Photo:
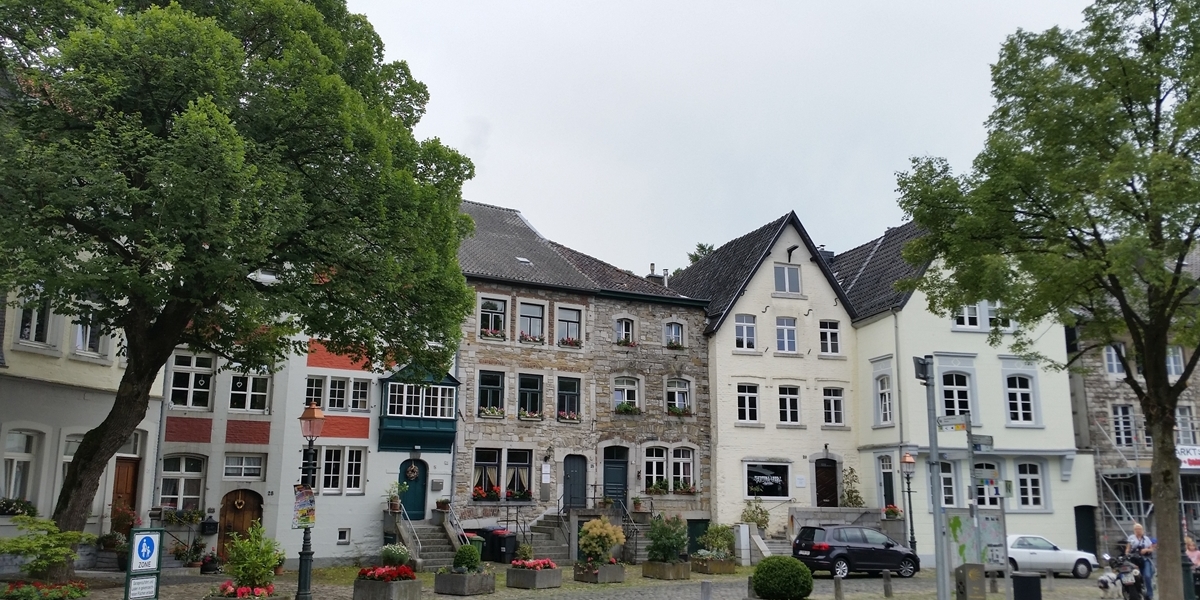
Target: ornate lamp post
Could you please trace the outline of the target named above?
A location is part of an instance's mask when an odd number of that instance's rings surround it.
[[[308,404],[300,417],[301,431],[303,436],[308,442],[303,456],[302,477],[302,484],[312,487],[316,485],[316,451],[314,447],[314,442],[319,436],[323,428],[325,418],[321,409],[313,404]],[[312,568],[311,527],[305,526],[303,533],[303,541],[299,561],[298,586],[295,600],[312,600],[311,586]]]
[[[909,547],[915,554],[917,543],[915,537],[915,533],[912,513],[913,507],[911,481],[912,476],[915,472],[916,462],[913,456],[909,453],[905,453],[901,460],[901,470],[905,479],[909,513],[907,518],[910,530]]]

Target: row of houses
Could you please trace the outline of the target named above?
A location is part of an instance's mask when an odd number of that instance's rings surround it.
[[[793,212],[725,244],[680,273],[638,276],[544,238],[515,210],[468,202],[461,208],[475,220],[475,234],[459,250],[460,267],[477,297],[453,365],[445,374],[375,373],[309,339],[309,353],[291,357],[273,373],[241,372],[216,357],[179,350],[166,366],[146,418],[106,471],[87,526],[94,534],[110,530],[110,506],[127,505],[149,519],[157,508],[196,510],[220,523],[207,545],[220,548],[226,536],[257,520],[295,556],[302,535],[292,528],[293,485],[300,482],[303,440],[296,420],[307,403],[318,404],[327,416],[318,451],[317,520],[313,538],[318,564],[372,556],[395,526],[383,492],[394,481],[409,485],[401,500],[412,532],[446,499],[461,524],[507,523],[524,529],[609,506],[626,517],[637,499],[653,511],[682,515],[696,534],[711,522],[738,523],[748,502],[760,501],[770,516],[768,535],[792,536],[799,515],[844,504],[851,468],[868,510],[901,505],[914,527],[922,556],[931,554],[932,506],[1006,505],[1009,532],[1037,532],[1062,545],[1097,550],[1153,511],[1141,499],[1149,461],[1136,403],[1101,351],[1080,358],[1090,371],[1071,373],[1044,368],[986,340],[992,327],[1010,328],[993,302],[962,307],[952,319],[929,313],[922,293],[897,291],[895,284],[930,269],[905,263],[900,249],[921,233],[910,223],[891,229],[871,242],[837,255],[816,244]],[[0,313],[0,434],[4,441],[0,496],[30,500],[43,515],[51,512],[80,436],[107,415],[123,367],[118,343],[44,309],[8,307]],[[965,435],[941,434],[941,462],[930,482],[925,390],[912,372],[912,356],[934,356],[937,414],[969,413],[976,433],[994,436],[994,448],[967,465]],[[1052,322],[1033,328],[1034,350],[1061,363],[1072,357],[1075,334]],[[1015,485],[1010,499],[972,481],[973,469],[997,470]],[[1200,478],[1185,474],[1185,497],[1200,501]],[[908,483],[899,468],[906,453],[921,465]],[[1185,428],[1180,441],[1194,443],[1195,432]],[[14,533],[0,516],[0,536]]]

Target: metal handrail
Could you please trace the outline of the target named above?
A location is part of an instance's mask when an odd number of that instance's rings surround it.
[[[415,556],[421,557],[423,545],[410,518],[407,514],[406,508],[402,505],[399,512],[402,523],[407,525],[417,546]]]
[[[462,526],[460,521],[452,505],[448,508],[447,515],[447,519],[460,543],[460,544],[464,544],[468,543],[468,539],[465,530]]]

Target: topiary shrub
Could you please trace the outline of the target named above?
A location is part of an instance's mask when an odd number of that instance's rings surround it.
[[[464,570],[470,572],[478,570],[481,563],[480,552],[471,544],[461,546],[456,552],[453,563],[454,571],[460,571]]]
[[[611,523],[604,517],[598,519],[594,519],[584,524],[579,540],[579,549],[586,559],[601,562],[607,561],[611,555],[611,551],[614,546],[625,543],[626,539],[620,526]]]
[[[671,563],[680,562],[680,554],[686,551],[688,543],[686,525],[679,515],[665,519],[660,516],[653,520],[648,535],[650,543],[647,549],[648,557],[650,561]]]
[[[396,543],[384,545],[381,549],[381,562],[386,566],[398,566],[405,565],[410,558],[410,552],[404,544]]]
[[[516,558],[520,560],[532,560],[534,557],[534,550],[531,544],[526,543],[522,543],[518,545],[516,552]]]
[[[755,594],[760,598],[767,600],[798,600],[806,598],[813,592],[813,581],[811,572],[804,564],[792,557],[786,556],[772,556],[763,559],[755,568],[753,576],[753,586]]]
[[[718,524],[714,524],[709,526],[705,533],[697,541],[707,550],[712,553],[723,554],[726,556],[732,556],[735,551],[735,535],[731,527],[727,525]]]

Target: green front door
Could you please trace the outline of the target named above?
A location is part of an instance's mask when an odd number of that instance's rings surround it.
[[[689,519],[687,522],[688,544],[688,554],[693,554],[702,548],[699,542],[699,538],[703,536],[707,531],[710,523],[708,519],[700,520],[693,520]]]
[[[417,460],[406,460],[401,465],[399,477],[400,482],[408,484],[408,490],[401,495],[402,507],[410,520],[424,520],[426,516],[426,507],[428,472],[427,464],[423,461]]]

